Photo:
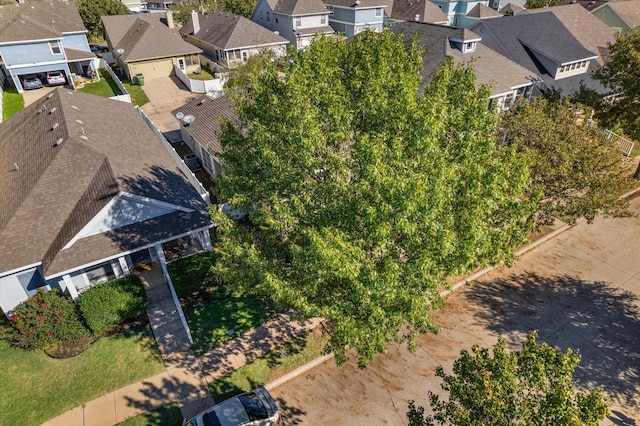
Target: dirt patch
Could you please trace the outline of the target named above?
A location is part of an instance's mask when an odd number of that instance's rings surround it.
[[[50,357],[58,359],[65,359],[74,357],[80,354],[90,347],[90,346],[99,339],[94,336],[69,340],[59,342],[49,345],[44,348],[44,352]]]

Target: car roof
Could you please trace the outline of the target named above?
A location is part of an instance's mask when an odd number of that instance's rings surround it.
[[[234,426],[241,425],[248,422],[250,420],[244,407],[238,398],[233,398],[214,407],[214,411],[218,417],[219,421],[222,426]]]

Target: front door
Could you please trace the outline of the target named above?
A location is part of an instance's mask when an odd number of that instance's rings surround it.
[[[185,59],[183,58],[178,58],[178,65],[181,71],[185,72]]]

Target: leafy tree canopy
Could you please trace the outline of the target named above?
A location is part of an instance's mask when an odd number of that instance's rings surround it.
[[[191,17],[191,11],[195,11],[201,14],[207,14],[216,11],[222,11],[250,18],[250,17],[256,5],[256,0],[183,0],[185,1],[171,4],[170,7],[174,12],[174,16],[176,21],[184,24],[190,21]]]
[[[571,223],[580,217],[591,221],[598,213],[617,216],[625,213],[626,201],[618,198],[629,186],[628,173],[624,167],[617,143],[609,138],[594,124],[578,116],[578,108],[566,98],[553,101],[539,98],[535,101],[520,103],[503,116],[501,130],[506,132],[506,137],[519,151],[531,157],[531,185],[528,193],[540,195],[536,213],[532,218],[536,225],[553,223],[555,217]]]
[[[573,374],[580,361],[580,356],[569,349],[565,352],[558,351],[545,343],[537,344],[537,333],[533,332],[527,338],[521,351],[506,351],[504,340],[500,339],[493,347],[491,356],[488,349],[474,346],[471,353],[463,350],[459,359],[454,362],[453,374],[447,374],[441,366],[437,368],[436,375],[444,380],[440,387],[450,395],[446,401],[430,392],[430,404],[435,415],[425,417],[423,408],[410,401],[408,416],[410,426],[443,425],[465,426],[478,425],[567,425],[598,425],[608,414],[605,396],[600,388],[596,388],[587,393],[576,392],[573,380]]]
[[[602,120],[604,125],[610,128],[615,128],[619,124],[624,129],[625,133],[637,140],[640,139],[640,81],[638,77],[640,73],[640,27],[625,35],[619,36],[614,44],[609,46],[611,55],[609,61],[594,73],[595,77],[612,89],[621,93],[614,102],[606,103],[604,111],[598,115],[598,119]]]
[[[428,313],[441,303],[437,292],[445,278],[481,265],[511,260],[514,247],[525,241],[526,225],[521,219],[532,213],[536,202],[523,197],[529,181],[527,161],[512,148],[495,143],[496,115],[488,109],[488,88],[477,90],[473,70],[448,63],[436,74],[423,97],[419,93],[421,54],[415,45],[405,50],[402,39],[390,33],[365,32],[348,42],[336,37],[319,37],[309,48],[292,56],[284,71],[267,57],[257,58],[249,70],[238,74],[229,91],[240,118],[239,124],[224,126],[222,159],[225,177],[218,181],[219,198],[250,214],[238,223],[218,211],[213,214],[217,227],[218,274],[231,285],[267,292],[280,307],[293,309],[303,317],[320,316],[330,320],[331,342],[339,362],[344,361],[347,348],[356,348],[360,365],[364,366],[391,341],[408,339],[411,348],[415,334],[436,328]]]
[[[90,40],[99,40],[104,38],[104,28],[101,19],[102,16],[118,15],[125,15],[130,13],[130,10],[122,3],[118,0],[102,0],[98,1],[90,0],[76,0],[76,5],[85,26],[89,32],[88,34]]]
[[[525,5],[526,8],[529,9],[541,8],[553,6],[561,3],[565,0],[526,0]]]

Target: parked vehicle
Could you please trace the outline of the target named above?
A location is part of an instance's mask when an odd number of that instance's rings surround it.
[[[62,71],[54,71],[52,72],[48,72],[46,78],[48,86],[49,85],[59,85],[64,84],[66,83],[66,79]]]
[[[24,79],[23,80],[22,85],[24,90],[36,89],[41,88],[43,87],[42,83],[40,79],[36,77],[28,77]]]
[[[108,51],[108,47],[106,46],[94,44],[91,44],[89,45],[91,52],[96,53],[104,53]]]
[[[267,390],[263,387],[255,390],[235,397],[218,404],[204,412],[189,420],[184,422],[183,425],[196,426],[270,426],[280,424],[281,420],[274,400]]]

